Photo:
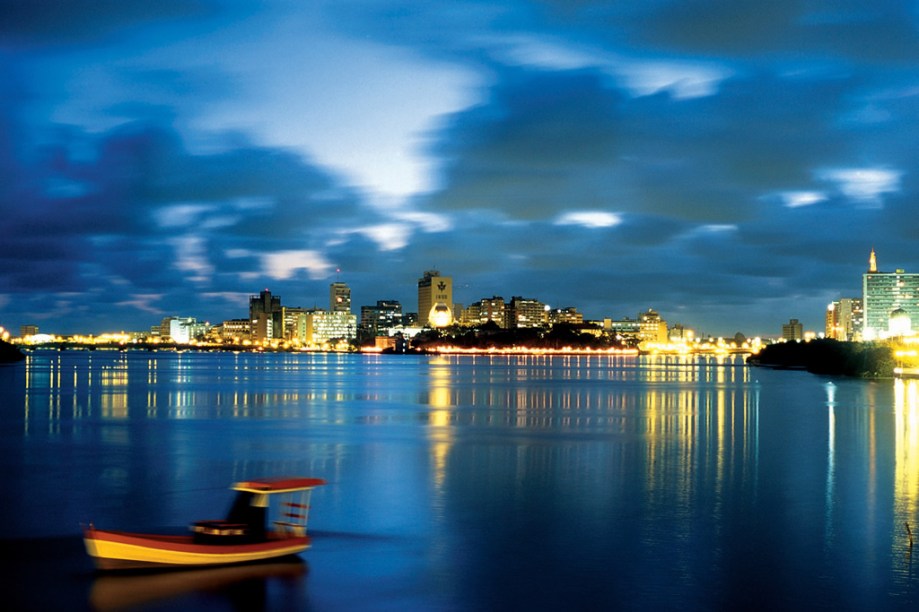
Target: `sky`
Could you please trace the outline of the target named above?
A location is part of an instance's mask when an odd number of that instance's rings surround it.
[[[267,288],[287,306],[327,307],[331,282],[349,283],[354,309],[386,299],[398,299],[406,312],[417,310],[417,280],[430,268],[454,279],[454,300],[465,305],[492,296],[535,298],[555,308],[574,306],[589,319],[636,317],[648,308],[703,335],[777,335],[791,317],[820,332],[828,302],[859,295],[871,248],[876,249],[879,269],[918,272],[919,4],[905,1],[793,0],[540,0],[294,0],[259,3],[197,0],[0,0],[0,324],[15,333],[26,323],[59,334],[149,329],[166,316],[189,316],[214,323],[248,316],[248,297]]]

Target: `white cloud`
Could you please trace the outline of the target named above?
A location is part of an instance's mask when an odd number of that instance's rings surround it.
[[[313,250],[291,250],[266,254],[262,256],[262,262],[265,273],[277,280],[291,279],[297,270],[306,270],[311,279],[321,279],[327,277],[334,267],[321,253]]]
[[[817,191],[789,191],[778,194],[786,207],[795,208],[807,206],[826,200],[826,196],[823,192]]]
[[[879,168],[850,168],[848,169],[833,169],[820,172],[819,177],[824,180],[835,183],[842,194],[850,199],[860,202],[880,205],[880,199],[883,194],[897,192],[900,188],[900,178],[903,172]]]
[[[203,238],[196,236],[184,236],[171,239],[172,243],[176,249],[176,258],[175,267],[182,271],[190,273],[189,280],[196,282],[202,282],[207,281],[214,271],[213,267],[208,261],[206,257]]]
[[[645,96],[668,91],[675,99],[687,99],[714,95],[720,83],[732,75],[732,71],[709,62],[661,59],[649,60],[619,56],[604,50],[548,38],[520,35],[490,41],[499,56],[508,63],[554,70],[571,70],[594,67],[600,69],[620,81],[632,96]]]
[[[600,211],[574,211],[562,215],[554,222],[558,225],[578,225],[589,228],[602,228],[613,227],[622,223],[622,218],[619,214]]]

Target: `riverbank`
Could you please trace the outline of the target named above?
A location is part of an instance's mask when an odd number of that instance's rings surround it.
[[[888,344],[845,342],[828,339],[823,339],[807,342],[786,342],[766,346],[760,353],[748,357],[747,364],[775,369],[797,369],[823,375],[835,375],[865,378],[892,378],[895,373],[895,362],[894,351]]]

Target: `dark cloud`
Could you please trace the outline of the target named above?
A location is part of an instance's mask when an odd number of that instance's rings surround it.
[[[45,148],[26,172],[0,190],[4,222],[0,227],[4,249],[0,256],[0,295],[80,293],[86,300],[109,299],[92,294],[92,289],[113,291],[122,302],[137,294],[158,296],[153,302],[166,313],[184,312],[195,307],[188,296],[204,292],[243,292],[252,290],[241,278],[252,275],[255,288],[270,278],[261,267],[260,255],[277,250],[300,249],[323,244],[332,232],[360,217],[369,222],[374,216],[359,203],[359,198],[303,159],[286,151],[249,146],[224,152],[198,155],[188,152],[177,133],[167,126],[135,122],[96,137],[60,130],[62,140]],[[46,300],[43,306],[31,305],[30,317],[42,318],[52,305]],[[76,317],[78,312],[71,302],[59,316]],[[71,187],[49,191],[43,188],[50,182]],[[84,157],[75,159],[69,152],[77,148]]]
[[[632,316],[652,306],[666,317],[711,333],[774,333],[792,316],[819,330],[826,301],[858,293],[868,250],[876,247],[884,267],[917,270],[915,125],[919,125],[916,10],[908,3],[675,1],[611,2],[340,2],[323,4],[320,12],[335,34],[400,48],[407,57],[473,72],[471,104],[442,117],[425,135],[425,153],[437,170],[436,187],[388,210],[304,153],[265,144],[241,126],[304,124],[295,105],[291,117],[252,117],[228,100],[257,101],[261,91],[231,66],[213,66],[219,53],[182,65],[163,48],[217,31],[211,42],[268,50],[238,57],[282,67],[286,59],[248,32],[282,32],[289,5],[253,8],[221,3],[0,3],[0,153],[0,306],[5,320],[65,322],[74,330],[148,326],[162,313],[217,319],[244,316],[245,296],[267,285],[288,304],[323,305],[334,267],[353,288],[356,305],[394,298],[415,309],[415,283],[424,269],[437,268],[455,279],[457,300],[466,303],[493,295],[534,297],[555,306],[576,306],[591,318]],[[266,270],[261,256],[281,251],[321,259],[331,269],[319,274],[295,267],[288,276]],[[323,89],[302,77],[304,107],[321,134]],[[211,116],[238,124],[233,134],[208,122]],[[437,216],[429,226],[409,214]],[[404,99],[406,108],[422,108],[421,100]]]
[[[25,46],[80,43],[115,35],[122,36],[138,26],[205,19],[218,13],[219,3],[199,0],[159,0],[155,2],[143,2],[135,0],[0,0],[0,40]]]

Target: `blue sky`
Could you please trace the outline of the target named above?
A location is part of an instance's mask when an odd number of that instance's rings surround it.
[[[326,306],[331,281],[350,283],[355,306],[398,298],[408,311],[417,308],[416,280],[431,267],[454,279],[456,301],[467,304],[491,295],[535,297],[555,307],[576,306],[589,318],[634,316],[648,308],[707,335],[775,335],[792,316],[819,331],[827,302],[858,295],[870,248],[877,249],[880,268],[919,272],[916,153],[919,140],[919,4],[912,2],[682,0],[423,2],[353,0],[264,2],[0,0],[0,324],[12,329],[29,322],[52,334],[146,329],[169,314],[215,321],[246,316],[248,296],[268,287],[289,306]]]

